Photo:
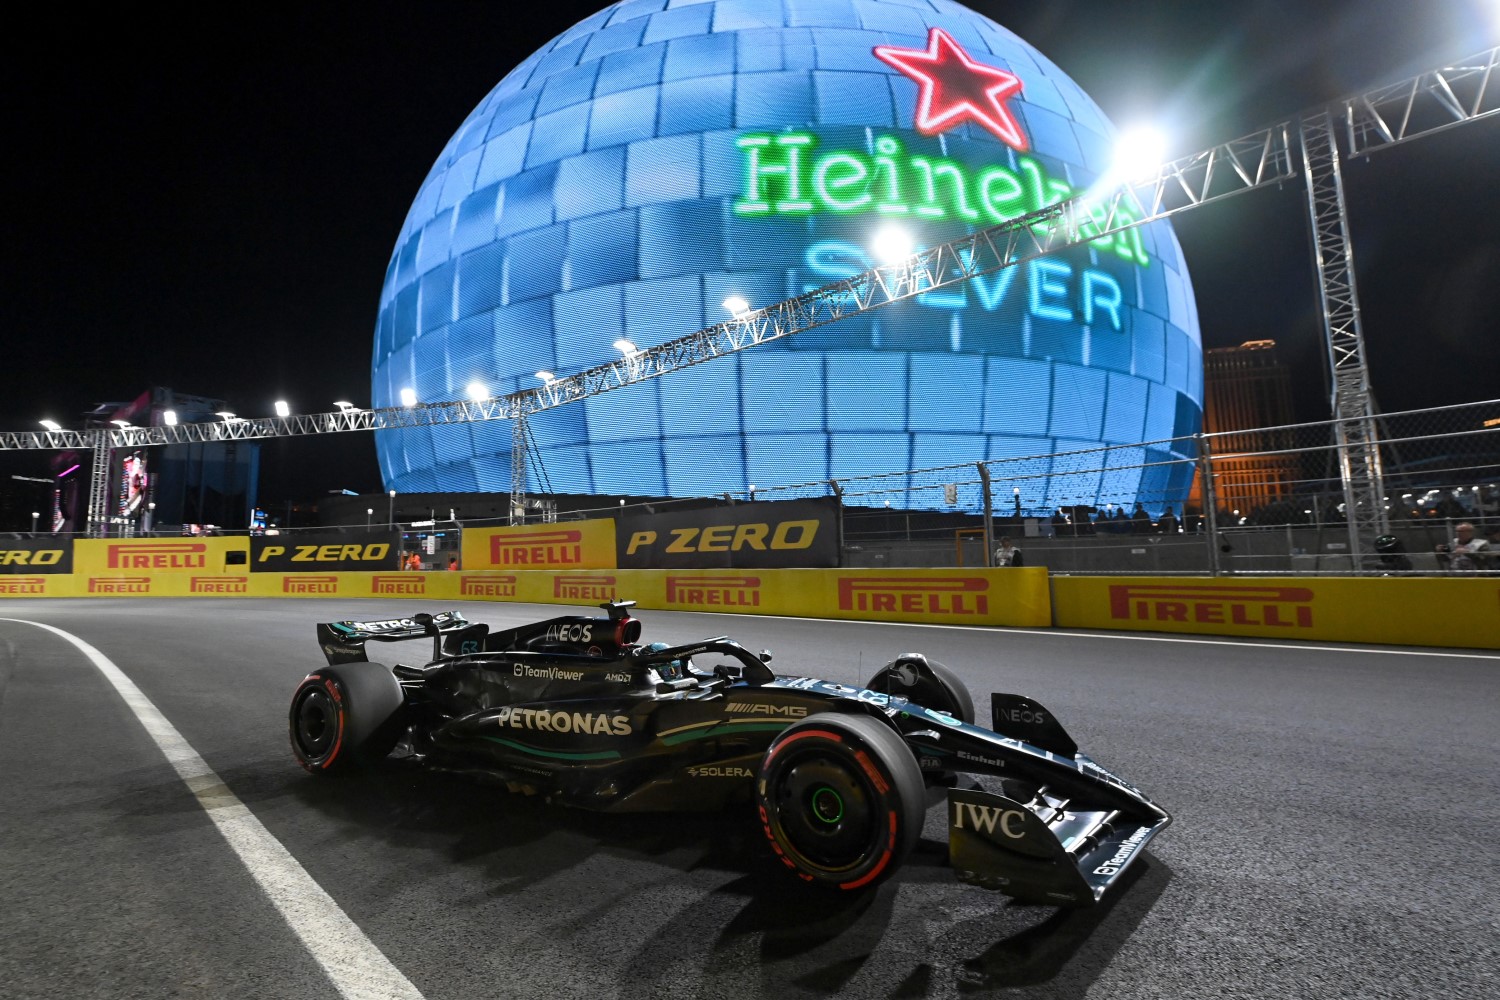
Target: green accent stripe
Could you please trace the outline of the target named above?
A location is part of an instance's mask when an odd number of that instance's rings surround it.
[[[494,742],[534,755],[553,758],[573,760],[597,760],[618,759],[622,756],[617,751],[581,752],[572,752],[550,751],[534,747],[514,741],[492,736],[484,736],[483,739]]]
[[[726,731],[720,725],[713,728],[677,734],[661,739],[662,744],[670,746],[693,740],[708,738],[715,735],[723,735]],[[738,733],[749,731],[780,731],[788,727],[786,722],[760,722],[746,724],[742,723],[734,725],[732,729],[726,732]]]

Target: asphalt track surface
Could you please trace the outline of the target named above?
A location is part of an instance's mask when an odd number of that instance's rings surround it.
[[[1041,700],[1095,758],[1148,792],[1174,814],[1174,825],[1154,841],[1123,892],[1091,911],[1027,906],[955,881],[947,869],[943,809],[932,808],[922,842],[894,880],[854,899],[810,895],[774,870],[749,815],[614,817],[585,814],[393,764],[342,782],[305,775],[287,750],[286,709],[294,684],[319,662],[314,621],[407,615],[423,608],[396,601],[87,601],[0,602],[0,851],[0,997],[321,997],[345,995],[442,998],[871,997],[1500,997],[1500,657],[1485,654],[834,622],[642,612],[647,640],[682,641],[728,632],[752,648],[773,648],[778,670],[856,684],[897,651],[920,650],[952,666],[976,694],[1007,690]],[[112,662],[179,735],[178,766],[195,754],[217,780],[194,794],[105,672],[62,635],[13,620],[46,623],[79,637]],[[240,803],[280,853],[250,850],[260,883],[212,816]],[[500,627],[568,612],[553,606],[463,604],[467,617]],[[326,894],[327,907],[272,905],[277,893]]]

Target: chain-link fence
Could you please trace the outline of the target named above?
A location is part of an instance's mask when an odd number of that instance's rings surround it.
[[[1238,573],[1417,573],[1469,568],[1440,547],[1453,547],[1461,524],[1471,523],[1473,539],[1483,541],[1500,526],[1500,400],[1383,415],[1375,419],[1380,461],[1372,494],[1382,497],[1376,532],[1351,533],[1346,514],[1351,495],[1336,421],[1253,429],[1057,453],[992,458],[963,464],[758,489],[760,500],[835,493],[843,500],[845,555],[849,565],[984,565],[1002,535],[1025,547],[1025,561],[1061,572]],[[1481,555],[1472,568],[1500,570],[1500,555]]]
[[[1062,573],[1416,573],[1500,570],[1500,400],[1381,415],[1375,419],[1379,461],[1373,479],[1351,490],[1337,421],[1325,421],[1084,449],[978,458],[972,462],[803,483],[729,489],[715,496],[684,498],[595,497],[539,498],[536,522],[666,514],[696,507],[831,496],[840,497],[840,532],[845,566],[989,566],[1002,536],[1022,548],[1024,562]],[[510,524],[508,509],[480,510],[433,494],[425,499],[426,518],[411,516],[394,497],[349,497],[346,522],[305,527],[306,532],[381,530],[401,531],[403,549],[421,547],[438,564],[458,551],[462,528]],[[1348,504],[1364,494],[1382,497],[1374,530],[1350,531]],[[121,536],[177,534],[182,528],[163,525],[154,530],[131,525]],[[1473,557],[1450,549],[1487,541],[1489,550]]]

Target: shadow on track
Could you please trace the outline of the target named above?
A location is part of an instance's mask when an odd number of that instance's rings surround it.
[[[883,970],[894,996],[917,997],[945,988],[974,992],[1066,982],[1081,992],[1108,964],[1166,887],[1170,874],[1158,861],[1145,861],[1101,906],[1078,910],[1019,904],[980,889],[956,885],[947,864],[946,843],[929,837],[921,841],[904,867],[878,890],[851,895],[815,892],[786,876],[768,850],[749,804],[715,813],[609,815],[572,810],[451,775],[430,773],[395,761],[332,781],[289,772],[282,793],[290,794],[350,838],[377,836],[396,846],[438,853],[447,862],[479,868],[489,897],[510,895],[569,873],[596,855],[642,860],[686,876],[704,870],[703,890],[689,890],[669,924],[701,931],[694,946],[677,940],[677,976],[684,961],[700,976],[731,983],[761,980],[764,991],[786,987],[815,996],[839,992],[896,938],[914,946],[930,933],[913,919],[927,920],[923,894],[951,905],[956,897],[983,914],[956,921],[943,930],[937,962],[918,948],[893,979]],[[644,996],[673,984],[644,970],[660,967],[661,941],[644,932],[628,965],[635,970],[629,983],[619,983],[622,996]]]

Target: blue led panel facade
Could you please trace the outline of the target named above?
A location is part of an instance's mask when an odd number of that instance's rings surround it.
[[[1008,30],[948,0],[629,0],[614,4],[559,35],[506,76],[460,126],[421,187],[393,251],[381,299],[373,357],[374,406],[397,406],[403,387],[427,402],[462,398],[475,379],[496,395],[534,386],[538,369],[570,374],[615,358],[621,336],[645,349],[728,318],[723,302],[738,295],[753,307],[843,279],[878,263],[870,247],[882,228],[899,225],[917,247],[937,243],[1039,208],[1084,189],[1107,166],[1114,130],[1095,104],[1055,65]],[[592,494],[695,495],[1191,435],[1200,429],[1202,354],[1191,285],[1171,227],[1165,221],[697,367],[534,416],[531,426],[554,491]],[[503,423],[387,431],[376,435],[386,487],[403,491],[508,490],[510,427]],[[1098,503],[1181,503],[1188,486],[1188,465],[1141,471],[1169,456],[1150,450],[1086,488]],[[1042,511],[1063,494],[1042,484],[1028,487],[1027,507]],[[1089,503],[1069,475],[1068,503]]]

